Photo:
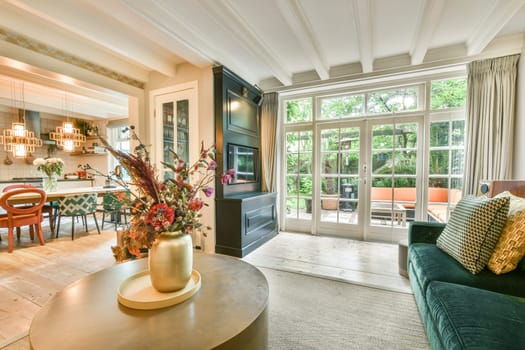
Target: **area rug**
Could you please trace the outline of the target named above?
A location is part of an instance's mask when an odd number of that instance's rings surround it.
[[[263,268],[259,268],[267,278],[270,287],[269,310],[269,349],[418,349],[430,349],[418,312],[413,295],[389,291],[293,273]]]

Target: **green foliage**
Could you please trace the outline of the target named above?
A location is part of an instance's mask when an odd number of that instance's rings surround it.
[[[467,90],[467,83],[466,79],[452,79],[446,80],[432,81],[431,88],[431,110],[464,107],[466,102]]]
[[[392,89],[370,93],[368,95],[367,110],[369,114],[385,113],[389,113],[403,111],[417,110],[418,106],[417,104],[418,98],[418,87],[413,86],[411,87]]]
[[[286,123],[293,123],[300,122],[311,121],[313,113],[312,110],[312,98],[306,98],[304,99],[292,100],[286,102],[287,116]]]
[[[364,113],[364,95],[360,94],[361,95],[352,95],[330,98],[323,99],[321,103],[321,119],[333,119],[352,116],[361,115]]]

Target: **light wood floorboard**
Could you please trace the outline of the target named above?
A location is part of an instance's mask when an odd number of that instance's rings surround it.
[[[246,256],[244,260],[257,266],[321,277],[399,292],[412,293],[408,279],[398,274],[398,244],[366,242],[341,238],[321,236],[306,234],[281,232],[276,237]]]

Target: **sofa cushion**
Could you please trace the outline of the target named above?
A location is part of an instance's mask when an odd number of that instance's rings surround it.
[[[427,297],[428,309],[435,324],[441,336],[441,341],[445,349],[525,349],[525,338],[522,333],[525,328],[525,299],[465,286],[443,282],[433,282],[428,286]]]
[[[418,283],[424,294],[431,281],[439,281],[455,283],[481,288],[512,295],[525,297],[525,272],[518,269],[506,274],[498,276],[486,269],[475,275],[466,270],[460,263],[432,244],[428,243],[414,243],[409,245],[408,255],[409,267],[409,271],[411,282]]]
[[[437,241],[437,246],[462,264],[468,270],[474,274],[479,273],[486,265],[489,260],[501,234],[503,228],[506,223],[509,203],[509,197],[492,198],[468,196],[459,201],[454,210],[448,223]]]
[[[513,195],[510,192],[506,191],[497,195],[496,197],[508,196],[510,198],[508,219],[493,253],[487,265],[490,270],[497,274],[501,274],[509,272],[515,269],[525,254],[525,198],[518,197]]]

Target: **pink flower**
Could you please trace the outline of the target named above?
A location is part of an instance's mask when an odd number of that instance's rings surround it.
[[[208,170],[215,170],[217,165],[217,163],[213,160],[212,159],[209,163],[208,168]]]
[[[232,178],[231,175],[227,174],[223,174],[221,177],[221,183],[224,184],[228,183],[231,179]]]
[[[233,167],[231,170],[230,168],[227,172],[227,174],[231,176],[235,175],[236,171]]]
[[[214,190],[212,187],[208,187],[204,189],[203,190],[204,194],[209,198],[213,194]]]

